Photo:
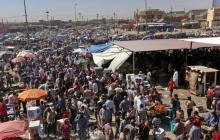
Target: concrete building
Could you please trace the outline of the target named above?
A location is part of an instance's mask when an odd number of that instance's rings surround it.
[[[186,12],[184,11],[174,11],[167,13],[168,16],[175,17],[185,17],[186,16]]]
[[[145,23],[147,19],[147,22],[163,22],[164,16],[165,16],[165,12],[158,9],[150,9],[146,11],[142,11],[138,12],[139,13],[135,15],[135,19],[138,20],[139,23]]]
[[[187,29],[188,27],[191,28],[206,28],[207,26],[207,13],[208,9],[198,9],[194,10],[191,10],[187,12],[188,20],[189,21],[185,23],[187,23]],[[195,25],[196,22],[196,27]],[[188,26],[189,25],[191,26]]]
[[[190,21],[198,21],[198,22],[202,21],[206,21],[207,19],[207,9],[198,9],[196,10],[191,10],[187,12],[188,17]]]
[[[170,23],[173,24],[175,28],[181,28],[181,23],[184,21],[188,21],[188,17],[185,11],[174,11],[166,13],[166,17],[165,15],[164,20],[166,23]]]
[[[210,8],[209,10],[208,8],[208,13],[207,17],[208,25],[210,28],[218,26],[220,26],[220,8]]]
[[[8,32],[8,28],[7,25],[0,23],[0,34],[3,33],[4,33]]]

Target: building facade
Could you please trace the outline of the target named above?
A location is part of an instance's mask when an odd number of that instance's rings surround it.
[[[208,25],[210,28],[218,26],[220,26],[220,8],[211,8],[209,9],[208,10],[208,16],[207,17]]]
[[[192,10],[188,11],[187,15],[188,15],[189,20],[194,21],[206,21],[207,17],[207,9],[198,9],[196,10]]]
[[[146,21],[149,22],[163,22],[164,16],[165,16],[165,12],[158,9],[149,9],[151,10],[143,11],[137,12],[139,13],[135,15],[135,19],[138,20],[139,23],[145,23]]]
[[[8,31],[8,26],[5,24],[0,23],[0,34],[3,33],[9,32]]]

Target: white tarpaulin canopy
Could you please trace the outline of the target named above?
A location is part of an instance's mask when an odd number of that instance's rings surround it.
[[[116,45],[117,45],[133,52],[143,52],[156,51],[169,50],[188,49],[208,48],[215,47],[219,47],[220,45],[220,38],[213,37],[211,38],[204,38],[186,39],[167,39],[149,40],[144,40],[126,41],[117,41],[112,43]]]
[[[120,67],[129,57],[133,52],[133,72],[135,67],[134,60],[134,53],[137,52],[159,51],[164,50],[169,50],[186,49],[190,49],[218,47],[220,46],[220,37],[212,37],[210,38],[200,38],[180,39],[168,39],[150,40],[146,40],[126,41],[119,41],[113,42],[114,46],[111,48],[101,53],[92,53],[93,57],[94,63],[100,67],[104,64],[108,63],[108,62],[112,61],[109,67],[111,69],[114,71]]]
[[[109,67],[111,69],[112,69],[113,72],[118,69],[119,69],[122,64],[129,58],[132,53],[133,52],[128,51],[125,49],[123,49],[122,52],[121,52],[114,58]]]
[[[192,42],[201,43],[212,44],[216,45],[220,45],[220,37],[211,37],[209,38],[196,38],[184,39],[180,39],[182,40]]]
[[[129,57],[132,53],[126,49],[122,48],[118,46],[114,45],[113,47],[101,53],[93,53],[92,56],[93,54],[93,59],[95,64],[100,67],[105,64],[109,62],[110,61],[112,61],[109,67],[113,71],[114,71],[120,67]]]

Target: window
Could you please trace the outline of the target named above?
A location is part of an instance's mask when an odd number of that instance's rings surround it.
[[[214,16],[216,17],[220,17],[220,13],[215,13]]]

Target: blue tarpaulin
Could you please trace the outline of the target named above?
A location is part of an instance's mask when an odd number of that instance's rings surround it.
[[[107,43],[105,44],[95,45],[91,45],[88,49],[89,52],[94,53],[98,53],[103,52],[108,49],[112,47],[112,44],[111,43]]]

